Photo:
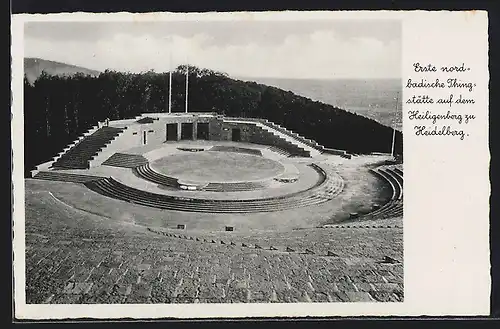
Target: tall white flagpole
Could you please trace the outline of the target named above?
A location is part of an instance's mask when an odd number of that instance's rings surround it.
[[[395,129],[393,126],[393,135],[392,142],[391,155],[394,159],[394,154],[395,138]]]
[[[188,80],[189,72],[188,74],[189,68],[188,70],[189,64],[187,64],[186,67],[186,92],[185,109],[185,113],[188,113]]]
[[[169,69],[169,98],[168,109],[168,113],[171,113],[172,107],[172,59],[171,48],[170,50]]]

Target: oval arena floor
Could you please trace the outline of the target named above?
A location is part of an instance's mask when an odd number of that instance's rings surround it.
[[[296,158],[283,156],[264,146],[252,144],[212,142],[171,142],[159,148],[147,146],[128,149],[106,164],[87,170],[60,170],[58,174],[90,178],[83,182],[34,179],[26,179],[26,303],[223,303],[246,302],[395,302],[403,300],[403,249],[402,214],[392,206],[399,197],[393,193],[396,187],[402,196],[402,183],[390,176],[386,182],[380,177],[397,171],[390,168],[375,175],[373,169],[382,165],[387,158],[379,156],[359,156],[349,160],[334,155],[322,155],[316,158]],[[352,213],[369,214],[374,204],[385,205],[387,217],[362,216],[356,220],[348,219]]]

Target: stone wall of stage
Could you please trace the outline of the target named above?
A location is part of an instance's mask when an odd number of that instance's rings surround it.
[[[167,124],[177,123],[177,140],[181,140],[183,127],[182,123],[191,123],[192,127],[191,140],[197,140],[197,128],[199,123],[208,123],[209,127],[209,140],[220,141],[231,141],[232,137],[233,129],[240,129],[240,141],[245,142],[251,142],[256,131],[256,124],[248,123],[236,123],[224,122],[223,116],[215,116],[191,114],[180,115],[176,114],[167,115],[163,114],[161,116],[151,115],[150,117],[156,119],[151,123],[139,124],[134,122],[120,125],[127,125],[127,134],[123,134],[123,139],[127,140],[126,144],[130,145],[130,147],[148,144],[161,144],[167,141]],[[146,134],[146,143],[144,143],[144,134]],[[109,125],[113,125],[112,121]],[[146,114],[144,117],[148,117]]]
[[[152,118],[152,123],[136,123],[137,119],[131,120],[111,121],[109,126],[127,127],[127,129],[98,154],[90,163],[91,168],[101,164],[114,153],[123,151],[135,147],[146,145],[160,145],[167,142],[167,134],[168,124],[177,124],[176,140],[180,141],[182,136],[187,137],[187,140],[197,140],[198,123],[208,123],[209,130],[208,135],[208,139],[214,141],[235,141],[268,145],[288,149],[295,147],[295,145],[264,129],[251,121],[235,120],[218,115],[198,113],[190,113],[186,114],[182,113],[169,114],[165,113],[154,113],[150,114],[144,114],[142,118]],[[183,129],[188,128],[182,124],[191,122],[192,126],[189,133],[182,133]]]

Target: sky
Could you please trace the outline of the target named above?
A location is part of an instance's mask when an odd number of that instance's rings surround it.
[[[263,21],[241,20],[236,21],[90,22],[29,22],[25,24],[24,39],[25,57],[34,57],[67,63],[101,71],[108,69],[120,71],[137,72],[149,71],[164,72],[185,63],[224,72],[233,77],[287,78],[300,79],[399,79],[401,75],[401,22],[393,20],[379,20]]]

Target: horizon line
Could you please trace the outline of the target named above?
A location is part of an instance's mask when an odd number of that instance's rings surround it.
[[[355,77],[331,77],[327,78],[323,77],[286,77],[264,76],[251,76],[233,75],[227,72],[221,72],[226,74],[231,78],[239,80],[264,79],[277,79],[300,80],[402,80],[402,77],[375,77],[371,78]],[[58,60],[48,59],[37,57],[24,56],[23,59],[35,59],[54,62],[70,66],[78,67],[84,69],[92,71],[96,71],[103,74],[106,70],[124,73],[136,74],[140,74],[145,73],[152,71],[156,73],[169,73],[169,71],[157,71],[153,68],[137,72],[108,68],[104,69],[100,69],[92,68],[85,66],[63,62]],[[178,66],[184,65],[188,65],[195,66],[201,68],[205,68],[190,64],[181,64]],[[220,70],[212,69],[211,70],[218,71]]]

